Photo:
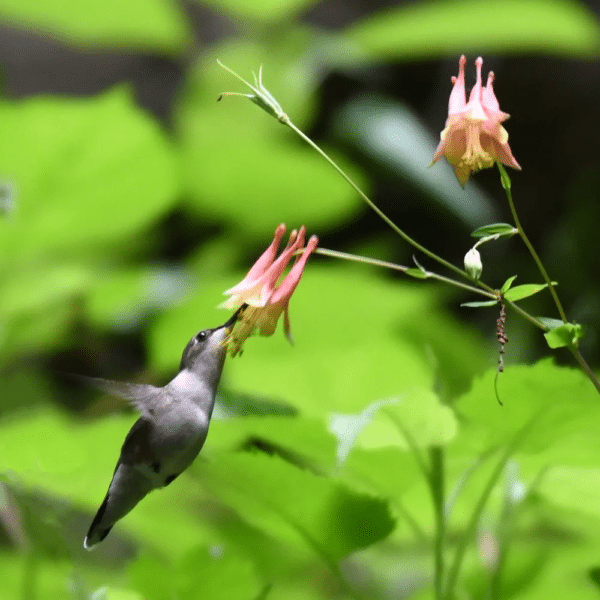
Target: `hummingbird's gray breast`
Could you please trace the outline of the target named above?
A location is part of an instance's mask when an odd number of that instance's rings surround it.
[[[184,401],[176,401],[169,404],[169,408],[149,422],[148,441],[152,461],[146,463],[150,468],[141,467],[146,471],[156,487],[161,487],[168,484],[191,464],[201,450],[208,432],[208,419],[204,412],[195,404]]]

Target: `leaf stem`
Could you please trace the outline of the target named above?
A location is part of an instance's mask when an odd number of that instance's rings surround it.
[[[389,262],[333,250],[317,247],[314,252],[326,256],[383,267],[399,271],[406,273],[411,268],[404,266]],[[427,270],[422,270],[426,278],[431,278],[487,297],[493,299],[498,297],[493,291],[487,291],[452,279]]]

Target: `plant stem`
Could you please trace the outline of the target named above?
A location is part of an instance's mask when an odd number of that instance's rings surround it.
[[[444,555],[445,521],[444,494],[444,456],[442,447],[436,446],[429,449],[431,465],[429,482],[434,506],[436,527],[434,545],[435,568],[434,575],[434,580],[435,596],[436,600],[442,600],[444,591]]]
[[[479,499],[472,512],[471,517],[461,538],[458,544],[453,562],[449,570],[445,592],[444,596],[445,600],[451,600],[453,592],[467,547],[474,535],[481,515],[489,497],[504,469],[507,462],[531,428],[537,419],[542,414],[541,411],[533,416],[513,437],[506,447],[490,477]]]
[[[319,247],[313,252],[326,256],[348,260],[350,261],[373,265],[400,271],[405,273],[412,268],[389,262],[351,254]],[[496,294],[446,277],[433,272],[424,270],[424,278],[431,278],[487,297],[493,299],[497,298]]]
[[[529,251],[537,265],[549,289],[563,323],[568,323],[566,313],[549,276],[542,262],[525,233],[518,216],[512,197],[510,179],[504,167],[501,163],[497,162],[500,173],[502,184],[506,194],[511,212],[513,218],[519,234]],[[600,394],[600,382],[583,357],[578,347],[572,345],[568,347],[578,364],[582,370],[590,380]],[[510,303],[512,307],[522,312],[516,305]],[[549,330],[545,327],[541,327],[546,331]]]

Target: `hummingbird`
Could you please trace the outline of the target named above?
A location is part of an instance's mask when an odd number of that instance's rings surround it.
[[[227,322],[216,328],[199,331],[188,343],[184,349],[178,374],[166,386],[158,387],[151,385],[112,381],[93,377],[79,377],[98,389],[126,400],[141,413],[126,437],[106,495],[93,520],[84,541],[84,548],[90,550],[104,540],[116,522],[126,515],[152,490],[168,486],[190,465],[199,453],[206,439],[218,386],[227,352],[225,341],[241,312],[246,308],[244,304]]]

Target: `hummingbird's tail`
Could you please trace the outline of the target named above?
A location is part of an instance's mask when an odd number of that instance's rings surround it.
[[[85,549],[91,550],[107,536],[115,523],[129,513],[143,497],[155,487],[150,479],[133,466],[119,462],[116,468],[107,493],[92,522],[83,544]]]
[[[87,550],[91,550],[108,535],[113,525],[102,528],[100,527],[104,513],[105,513],[109,498],[109,494],[107,494],[104,499],[92,522],[92,523],[84,540],[84,548]]]

